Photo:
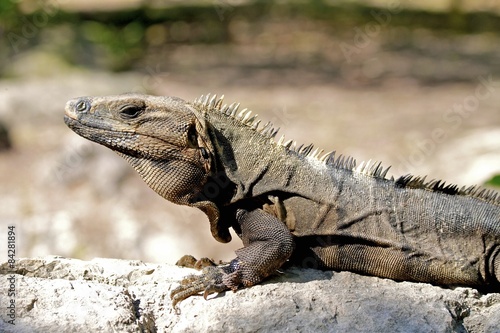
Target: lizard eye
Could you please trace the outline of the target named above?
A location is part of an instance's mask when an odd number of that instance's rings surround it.
[[[126,105],[120,108],[120,114],[123,118],[127,119],[131,119],[135,118],[141,113],[142,109],[141,107],[134,105]]]

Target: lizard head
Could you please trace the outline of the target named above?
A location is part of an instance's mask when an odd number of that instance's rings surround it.
[[[126,155],[153,160],[183,160],[195,164],[203,164],[206,168],[207,147],[203,147],[203,140],[199,134],[200,126],[194,114],[185,106],[186,102],[181,99],[173,97],[161,97],[136,94],[125,94],[116,96],[96,97],[82,97],[70,100],[66,105],[65,123],[76,133],[90,140],[103,145],[115,151]]]
[[[219,215],[218,210],[214,203],[199,198],[209,176],[212,166],[212,147],[204,126],[183,100],[175,97],[165,97],[136,94],[124,94],[115,96],[95,97],[80,97],[67,102],[65,110],[65,123],[75,132],[83,137],[112,149],[129,162],[152,189],[169,201],[179,204],[195,206],[203,210],[209,217],[214,229]],[[218,240],[228,237],[219,235]]]

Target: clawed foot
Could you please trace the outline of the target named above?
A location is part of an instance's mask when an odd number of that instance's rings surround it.
[[[202,292],[205,299],[212,293],[218,293],[230,289],[223,281],[224,277],[228,273],[229,265],[223,266],[210,266],[203,268],[201,275],[192,274],[188,276],[181,281],[179,286],[172,291],[170,295],[173,308],[177,310],[176,305],[181,301],[193,295],[201,294]]]

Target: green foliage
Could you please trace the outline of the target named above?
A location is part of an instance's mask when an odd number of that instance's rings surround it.
[[[135,61],[143,55],[143,44],[145,28],[140,22],[133,21],[123,26],[102,23],[95,21],[85,21],[79,27],[81,34],[86,41],[87,47],[94,48],[96,53],[102,55],[102,57],[96,57],[101,59],[102,63],[98,64],[116,71],[126,70],[130,68]]]
[[[0,1],[0,27],[9,30],[19,21],[20,17],[17,5],[17,1],[4,0],[6,1]]]
[[[484,184],[486,185],[498,187],[500,187],[500,175],[495,175]]]
[[[20,16],[16,2],[7,0],[8,1],[0,1],[0,76],[1,76],[5,67],[9,63],[8,58],[11,47],[7,37],[10,31],[14,29],[20,20]]]
[[[104,68],[115,71],[129,70],[138,64],[147,52],[162,50],[163,44],[231,43],[234,39],[234,22],[240,20],[252,22],[258,30],[258,22],[262,20],[276,21],[285,20],[311,20],[322,21],[324,25],[336,33],[340,33],[346,29],[352,34],[352,27],[363,26],[370,22],[375,22],[374,11],[379,12],[386,9],[379,7],[371,7],[365,3],[344,1],[338,3],[322,0],[302,1],[298,0],[284,1],[274,1],[256,0],[233,6],[230,1],[221,0],[213,1],[202,1],[178,5],[172,4],[157,8],[145,5],[130,9],[120,9],[113,11],[75,12],[66,12],[63,6],[59,6],[57,1],[36,1],[39,7],[34,12],[24,13],[20,10],[21,0],[0,0],[0,77],[15,55],[41,47],[48,49],[47,44],[64,45],[63,52],[68,62],[77,65]],[[474,32],[491,31],[495,33],[500,30],[500,16],[494,13],[478,12],[430,12],[416,9],[404,8],[389,19],[392,27],[422,28],[458,32]],[[61,26],[70,33],[58,34],[56,38],[48,37]],[[152,40],[156,49],[150,49]],[[147,30],[153,26],[157,27],[153,30]],[[64,39],[69,34],[71,38]]]

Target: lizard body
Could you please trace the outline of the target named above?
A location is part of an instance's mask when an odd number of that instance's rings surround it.
[[[269,123],[263,126],[246,109],[238,113],[238,105],[222,105],[224,100],[206,96],[190,103],[178,98],[126,94],[115,96],[78,98],[67,102],[65,123],[81,136],[111,148],[128,161],[152,189],[171,202],[199,208],[208,215],[212,235],[220,242],[230,242],[229,228],[233,228],[243,241],[244,247],[236,251],[237,257],[228,265],[206,268],[201,276],[190,276],[172,293],[173,305],[196,292],[207,294],[256,284],[275,272],[288,260],[299,266],[338,270],[346,270],[398,280],[428,282],[440,285],[463,285],[500,291],[500,197],[493,191],[474,187],[462,188],[439,181],[426,182],[424,177],[403,176],[396,180],[386,178],[387,171],[377,163],[363,163],[357,167],[355,160],[312,149],[312,145],[296,147],[295,141],[274,140],[277,132]]]

